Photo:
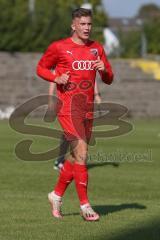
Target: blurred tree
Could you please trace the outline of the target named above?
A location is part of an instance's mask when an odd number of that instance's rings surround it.
[[[10,1],[0,0],[0,10],[1,8],[0,15],[0,23],[1,21],[0,28],[0,50],[13,50],[20,49],[23,41],[23,35],[25,32],[27,22],[28,18],[27,13],[27,6],[24,1]]]
[[[121,45],[121,56],[125,58],[135,58],[140,56],[141,44],[141,33],[138,31],[130,31],[130,32],[123,33],[125,32],[119,32],[119,36]]]
[[[80,6],[85,2],[82,0],[34,0],[34,11],[30,12],[29,9],[29,2],[25,0],[12,0],[8,1],[4,0],[0,0],[0,23],[1,21],[0,30],[0,51],[43,51],[48,45],[52,41],[62,38],[67,37],[70,33],[71,16],[72,10]],[[93,36],[96,40],[103,41],[103,36],[102,31],[103,27],[107,25],[107,17],[101,6],[101,0],[91,0],[90,3],[92,4],[93,8],[94,23],[95,31],[93,31]]]
[[[137,28],[137,31],[119,32],[119,36],[121,45],[121,56],[124,57],[138,57],[142,56],[146,54],[160,54],[160,46],[159,42],[160,38],[160,7],[154,4],[146,4],[141,7],[138,12],[136,17],[137,19],[137,23],[139,23],[139,31]]]
[[[146,4],[141,7],[138,12],[138,17],[142,19],[143,23],[143,24],[142,28],[146,38],[147,42],[147,52],[153,54],[160,54],[160,46],[159,42],[160,38],[160,7],[155,4]]]
[[[138,15],[137,16],[142,19],[149,20],[151,19],[149,18],[155,18],[156,16],[160,16],[160,10],[159,6],[155,5],[157,4],[150,3],[152,4],[146,4],[141,7],[138,12]]]
[[[160,18],[154,18],[149,21],[145,23],[144,27],[144,31],[147,39],[148,45],[147,43],[148,47],[148,53],[153,54],[160,54]]]

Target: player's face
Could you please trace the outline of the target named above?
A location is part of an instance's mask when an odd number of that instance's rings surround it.
[[[79,38],[83,40],[88,40],[90,36],[92,25],[92,20],[90,16],[86,16],[86,17],[75,18],[72,23],[72,26],[71,26],[74,32],[74,35]]]

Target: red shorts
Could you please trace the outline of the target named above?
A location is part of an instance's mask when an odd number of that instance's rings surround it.
[[[79,116],[67,115],[61,116],[63,115],[59,116],[58,115],[58,119],[60,123],[62,128],[63,128],[65,136],[68,141],[73,141],[78,139],[82,139],[88,143],[91,137],[93,121],[93,119],[90,119]]]

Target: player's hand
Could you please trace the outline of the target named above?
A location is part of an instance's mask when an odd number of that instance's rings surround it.
[[[70,76],[70,71],[66,71],[68,72],[62,74],[62,75],[55,78],[54,82],[58,84],[62,84],[65,85],[67,83]]]
[[[93,66],[93,67],[95,70],[102,71],[106,71],[106,69],[104,63],[100,58],[99,55],[97,59],[94,63]]]

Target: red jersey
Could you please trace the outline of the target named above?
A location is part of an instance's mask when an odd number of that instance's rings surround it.
[[[99,71],[102,81],[110,85],[113,79],[113,75],[111,67],[108,61],[103,48],[98,42],[92,41],[89,40],[85,45],[81,45],[74,42],[70,37],[66,39],[60,40],[52,43],[48,48],[40,60],[37,67],[37,74],[44,79],[51,82],[54,82],[54,79],[58,76],[69,71],[70,73],[70,77],[67,84],[63,85],[61,84],[57,84],[57,94],[58,98],[62,101],[63,105],[60,110],[59,115],[66,115],[71,114],[71,103],[74,96],[77,95],[75,106],[74,109],[72,106],[72,114],[77,113],[78,109],[81,111],[87,111],[87,103],[93,103],[94,99],[94,86],[95,82],[96,72],[92,67],[94,63],[98,56],[104,63],[107,71],[106,73]],[[77,96],[82,96],[83,93],[86,97],[86,102],[85,106],[83,100],[80,104],[80,98]],[[55,69],[54,73],[50,70]]]

